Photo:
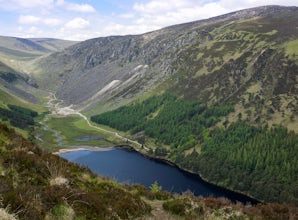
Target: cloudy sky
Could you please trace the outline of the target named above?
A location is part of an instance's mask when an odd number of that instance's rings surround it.
[[[0,35],[8,36],[29,37],[47,37],[74,40],[83,40],[96,37],[112,35],[138,34],[175,24],[207,18],[242,9],[247,8],[264,5],[270,5],[298,6],[298,0],[0,0]]]

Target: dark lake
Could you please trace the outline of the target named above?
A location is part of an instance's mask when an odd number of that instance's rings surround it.
[[[79,164],[88,166],[92,171],[100,175],[109,177],[119,182],[128,184],[139,183],[149,187],[156,180],[162,187],[162,189],[171,192],[181,193],[190,190],[196,195],[200,195],[206,197],[225,197],[233,201],[240,201],[244,203],[250,203],[255,204],[257,201],[243,195],[215,186],[204,181],[198,176],[181,170],[168,164],[147,158],[138,153],[116,148],[105,151],[98,151],[82,150],[60,154],[60,156],[68,160]]]

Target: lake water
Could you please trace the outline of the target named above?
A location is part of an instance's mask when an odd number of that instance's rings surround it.
[[[100,151],[82,150],[60,154],[60,156],[68,160],[79,164],[88,166],[92,171],[100,175],[109,177],[119,182],[128,184],[139,183],[148,187],[156,180],[162,187],[162,189],[171,192],[181,193],[190,190],[196,195],[216,197],[225,197],[233,201],[240,201],[244,203],[250,202],[255,205],[256,201],[250,198],[240,194],[226,190],[203,181],[199,176],[188,173],[177,168],[161,162],[147,158],[138,153],[116,148],[105,151]]]

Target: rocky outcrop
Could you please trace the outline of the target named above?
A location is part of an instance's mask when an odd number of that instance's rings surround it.
[[[157,91],[164,90],[169,90],[188,99],[200,99],[212,105],[230,100],[239,101],[249,87],[261,80],[270,78],[270,66],[275,66],[276,58],[289,60],[282,49],[287,41],[292,41],[297,34],[297,29],[287,27],[297,26],[297,7],[264,6],[235,12],[209,19],[177,25],[141,35],[115,36],[105,37],[88,40],[72,46],[59,53],[55,53],[37,61],[36,66],[37,71],[43,76],[37,79],[41,88],[55,91],[58,98],[63,100],[65,105],[73,104],[75,108],[82,110],[90,109],[99,104],[111,104],[105,110],[125,104],[135,99],[140,95],[157,87]],[[294,61],[284,61],[292,63],[287,71],[283,65],[278,67],[289,73],[282,80],[274,79],[273,87],[266,83],[273,94],[284,93],[289,87],[291,92],[296,93],[297,83],[297,67]]]

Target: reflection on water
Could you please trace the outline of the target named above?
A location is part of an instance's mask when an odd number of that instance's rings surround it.
[[[255,203],[256,201],[244,196],[221,188],[205,182],[198,176],[182,171],[177,168],[164,163],[149,159],[135,152],[132,152],[121,149],[114,149],[107,151],[95,151],[83,150],[60,154],[60,156],[76,163],[87,166],[95,173],[112,178],[119,182],[128,184],[139,183],[149,187],[156,180],[163,188],[165,190],[172,192],[181,193],[190,190],[196,195],[220,197],[226,197],[233,201],[238,201]]]

